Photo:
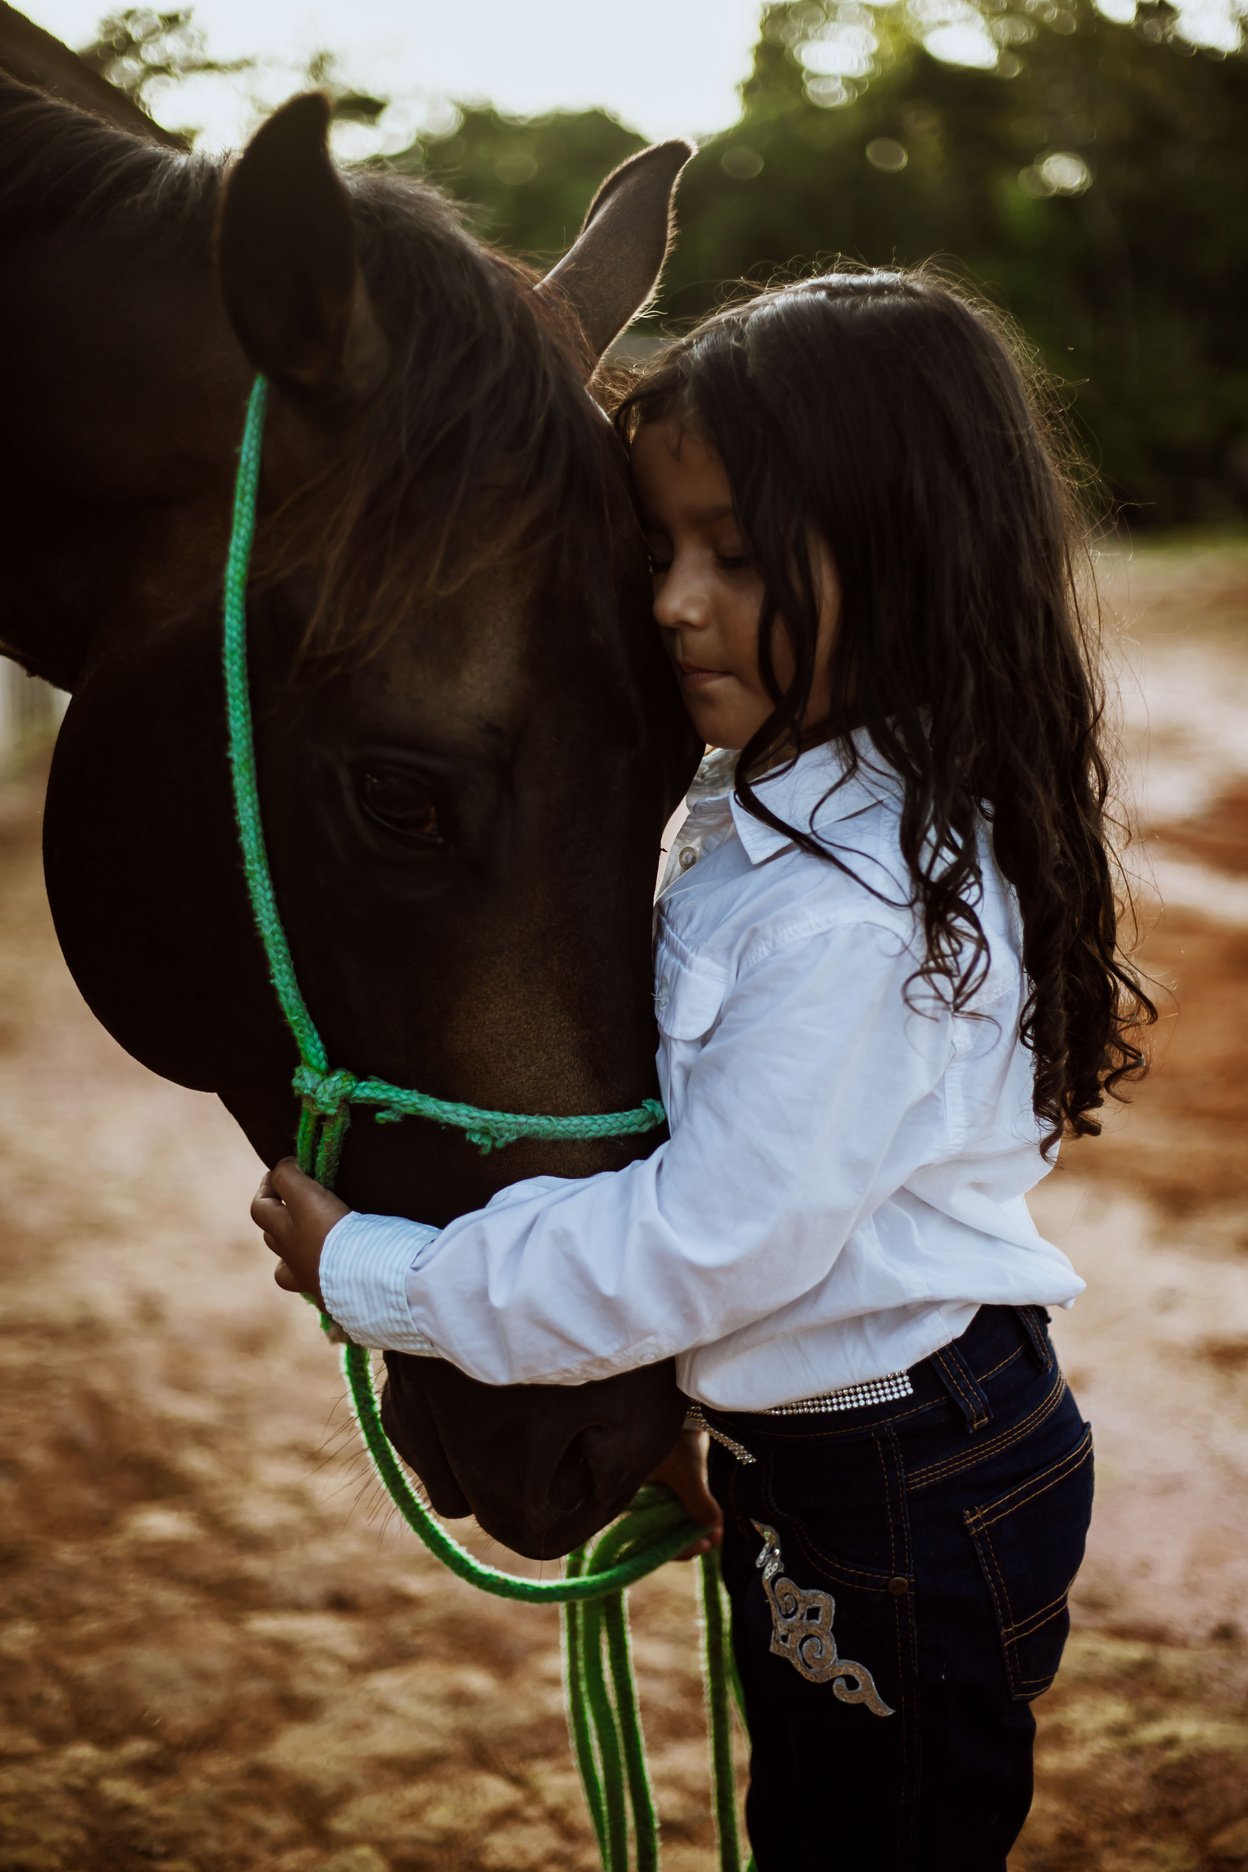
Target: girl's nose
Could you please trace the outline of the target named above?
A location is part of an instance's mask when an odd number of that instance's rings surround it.
[[[653,612],[657,623],[664,628],[700,627],[709,621],[709,597],[704,583],[693,570],[683,566],[678,557],[664,572],[656,576],[653,604]]]

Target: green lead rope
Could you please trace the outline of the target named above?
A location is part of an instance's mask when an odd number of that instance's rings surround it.
[[[622,1518],[568,1558],[562,1580],[520,1579],[480,1562],[444,1530],[414,1490],[382,1427],[368,1350],[348,1341],[342,1348],[344,1376],[362,1440],[379,1479],[402,1516],[430,1551],[457,1576],[482,1590],[510,1599],[561,1604],[570,1734],[605,1872],[631,1872],[643,1872],[655,1872],[659,1864],[658,1822],[649,1781],[631,1653],[625,1589],[681,1552],[699,1532],[669,1491],[645,1487]],[[324,1045],[302,996],[273,887],[260,813],[247,660],[246,595],[255,524],[266,395],[265,380],[257,376],[251,391],[240,452],[225,580],[223,649],[230,771],[248,893],[277,998],[300,1055],[292,1086],[302,1103],[295,1150],[301,1169],[333,1188],[353,1106],[371,1106],[378,1123],[417,1117],[459,1129],[483,1152],[504,1147],[522,1137],[548,1139],[591,1138],[643,1133],[664,1122],[663,1108],[652,1099],[626,1112],[572,1116],[520,1114],[480,1109],[330,1068]],[[718,1557],[712,1550],[700,1560],[705,1669],[720,1872],[740,1872],[728,1685],[733,1678]],[[322,1313],[322,1329],[336,1335],[334,1323]]]

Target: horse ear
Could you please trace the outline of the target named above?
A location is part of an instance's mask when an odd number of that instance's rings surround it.
[[[384,376],[389,354],[358,266],[350,197],[327,152],[330,103],[322,93],[308,93],[291,100],[266,121],[231,168],[224,186],[216,233],[217,270],[227,313],[250,363],[275,383],[306,401],[350,402],[369,394]]]
[[[673,203],[680,173],[697,150],[685,140],[672,140],[643,150],[616,169],[598,189],[576,242],[536,288],[541,293],[558,293],[574,313],[585,339],[588,369],[592,370],[612,341],[652,297],[674,236]]]

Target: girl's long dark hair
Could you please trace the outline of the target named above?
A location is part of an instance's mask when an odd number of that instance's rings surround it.
[[[926,947],[917,975],[963,1012],[988,968],[977,838],[986,817],[998,865],[1019,897],[1029,989],[1020,1034],[1035,1056],[1034,1107],[1049,1151],[1062,1136],[1098,1133],[1102,1101],[1147,1068],[1138,1033],[1157,1013],[1121,949],[1101,691],[1093,634],[1081,607],[1075,572],[1087,535],[1064,463],[1070,458],[1059,416],[1047,409],[1018,341],[995,312],[929,270],[841,270],[774,290],[716,313],[642,371],[617,413],[626,436],[650,419],[686,422],[723,460],[742,533],[767,591],[759,622],[759,666],[775,708],[741,753],[735,790],[747,809],[815,853],[851,870],[812,830],[779,822],[750,784],[777,751],[835,739],[851,776],[863,762],[853,731],[861,728],[904,788],[899,835]],[[831,662],[831,716],[810,718],[820,606],[810,539],[827,541],[840,578],[840,610]],[[782,687],[772,654],[775,630],[788,639],[796,674]]]

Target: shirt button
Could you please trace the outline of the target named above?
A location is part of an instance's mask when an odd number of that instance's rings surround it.
[[[666,1007],[670,999],[670,990],[666,984],[662,984],[656,989],[655,1000],[656,1007],[660,1012]]]
[[[908,1579],[902,1576],[894,1576],[888,1582],[887,1591],[894,1596],[902,1596],[908,1593],[910,1588]]]
[[[699,853],[691,846],[686,846],[681,850],[678,861],[681,870],[689,870],[697,861]]]

